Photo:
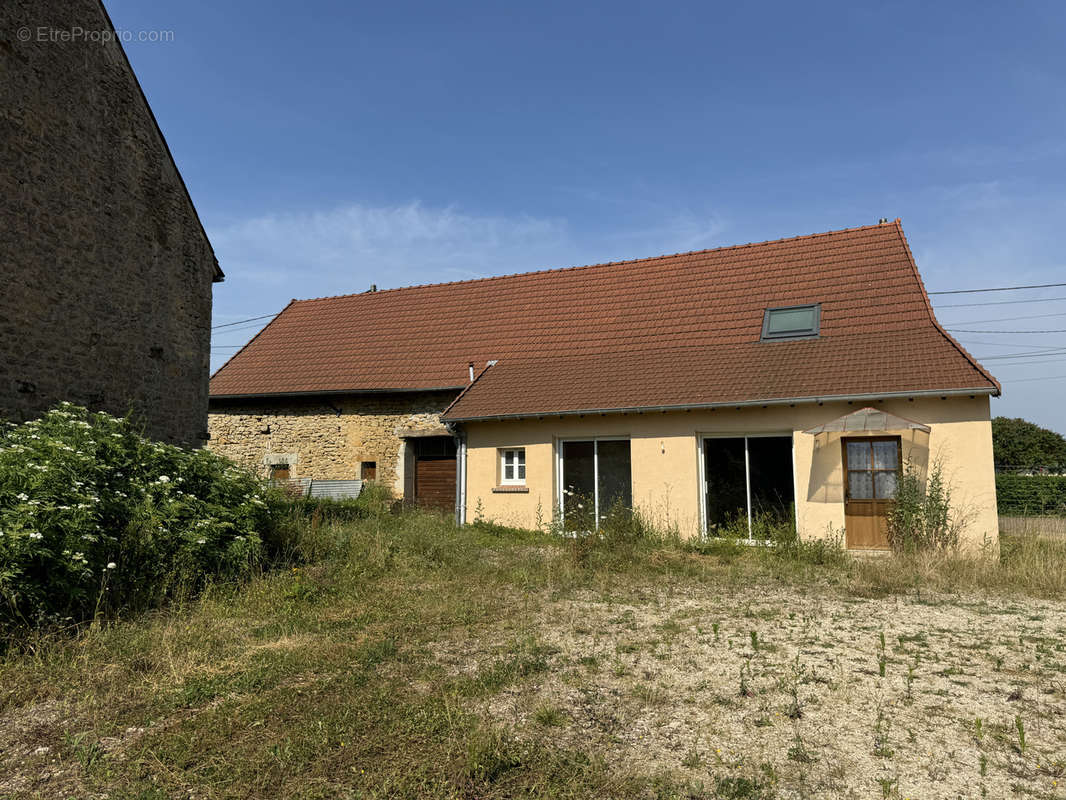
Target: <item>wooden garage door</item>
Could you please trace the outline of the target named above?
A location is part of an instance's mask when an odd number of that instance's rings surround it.
[[[456,486],[456,459],[444,457],[419,457],[416,462],[416,502],[422,506],[449,511],[455,508]]]
[[[454,439],[450,437],[425,437],[414,441],[415,457],[415,475],[414,496],[416,504],[424,507],[448,511],[454,511],[456,502],[456,451]]]

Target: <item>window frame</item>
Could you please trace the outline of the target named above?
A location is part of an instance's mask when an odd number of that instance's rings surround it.
[[[702,539],[715,538],[709,536],[709,527],[707,497],[707,483],[705,446],[708,440],[721,439],[744,439],[746,512],[748,527],[748,538],[739,541],[749,544],[770,544],[769,541],[759,542],[753,538],[751,504],[751,476],[748,440],[758,438],[788,438],[791,442],[790,454],[792,463],[794,523],[797,536],[799,531],[798,482],[796,471],[796,442],[794,432],[789,430],[751,433],[743,433],[727,432],[698,434],[699,443],[697,448],[701,534]]]
[[[844,496],[845,504],[849,502],[872,503],[895,502],[896,494],[891,497],[877,497],[877,488],[876,473],[892,473],[897,475],[896,491],[898,495],[898,477],[903,468],[902,445],[902,436],[878,435],[876,436],[841,436]],[[873,468],[873,446],[874,442],[893,442],[896,446],[896,465],[895,469]],[[847,446],[849,442],[868,442],[870,446],[870,467],[855,469],[849,459]],[[851,495],[851,487],[850,476],[851,472],[865,472],[871,475],[871,498],[856,498]]]
[[[765,309],[761,335],[761,341],[775,341],[820,338],[821,303],[808,303],[781,307],[769,307]],[[814,313],[813,326],[809,329],[792,330],[779,333],[770,333],[770,326],[771,315],[775,312],[797,311],[802,309],[811,309]]]
[[[632,497],[632,436],[627,434],[619,435],[593,436],[569,436],[555,439],[556,481],[556,495],[558,519],[565,532],[565,502],[564,498],[565,486],[565,477],[563,453],[565,444],[569,442],[592,442],[594,446],[593,467],[593,512],[598,531],[600,517],[599,498],[599,443],[609,441],[627,441],[630,445],[630,457],[631,461],[630,478],[630,493]]]
[[[499,486],[526,486],[526,474],[527,470],[525,456],[525,447],[499,448],[500,460]],[[507,469],[509,465],[514,466],[513,477],[507,478]],[[514,454],[513,462],[508,459],[508,454]],[[519,468],[523,474],[519,476]]]

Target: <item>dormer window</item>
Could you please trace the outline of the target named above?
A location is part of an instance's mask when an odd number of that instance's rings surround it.
[[[770,340],[808,338],[818,337],[820,330],[820,304],[810,304],[797,306],[768,308],[765,312],[761,340]]]

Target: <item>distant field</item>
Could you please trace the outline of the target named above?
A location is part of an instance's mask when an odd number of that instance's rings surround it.
[[[587,798],[1062,798],[1066,794],[1066,546],[1032,537],[1004,537],[1001,564],[987,559],[847,559],[818,549],[781,551],[716,544],[701,553],[675,542],[609,542],[585,552],[538,534],[473,527],[458,530],[440,517],[384,517],[308,531],[300,549],[312,562],[255,579],[243,587],[218,587],[199,600],[68,639],[34,641],[0,659],[0,798]]]

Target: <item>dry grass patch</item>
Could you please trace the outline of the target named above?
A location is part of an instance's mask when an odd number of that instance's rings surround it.
[[[1055,596],[1066,557],[1023,541],[998,562],[938,558],[850,562],[829,551],[708,546],[701,552],[670,541],[636,541],[619,548],[593,548],[575,565],[566,544],[535,534],[479,526],[458,530],[442,518],[385,516],[345,525],[322,525],[307,534],[315,562],[211,591],[198,600],[107,627],[20,644],[0,660],[0,797],[217,798],[541,797],[686,798],[856,797],[1057,796],[1065,765],[1066,608]]]

